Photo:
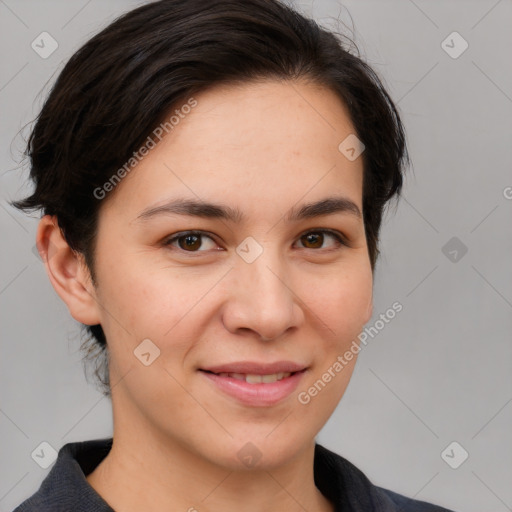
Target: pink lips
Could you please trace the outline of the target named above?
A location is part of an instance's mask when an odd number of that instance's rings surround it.
[[[271,406],[286,398],[296,389],[306,370],[306,366],[288,361],[280,361],[272,363],[239,362],[209,367],[201,370],[202,374],[222,392],[236,399],[245,405],[260,407]],[[281,373],[291,373],[291,375],[271,383],[250,383],[225,375],[217,375],[220,373],[224,374],[229,373],[260,375],[267,375]]]
[[[280,380],[272,383],[260,383],[252,384],[230,377],[223,377],[212,373],[202,372],[202,374],[216,385],[220,390],[236,399],[246,405],[253,406],[270,406],[275,404],[287,397],[296,389],[304,372],[298,372]]]
[[[265,375],[283,372],[284,373],[288,372],[292,373],[304,370],[307,366],[289,361],[279,361],[271,363],[260,363],[248,361],[244,361],[242,362],[236,362],[220,365],[201,368],[203,370],[209,371],[213,373],[239,373],[246,374]]]

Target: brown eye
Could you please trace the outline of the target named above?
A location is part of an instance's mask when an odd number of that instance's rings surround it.
[[[184,235],[186,236],[179,237],[178,240],[178,245],[183,249],[188,250],[192,250],[199,249],[201,245],[201,240],[200,236],[196,235]]]
[[[302,243],[310,248],[318,248],[322,246],[323,242],[323,234],[321,233],[310,233],[306,235],[304,235],[301,239]]]
[[[336,243],[333,248],[339,247],[341,245],[346,245],[342,237],[336,233],[329,230],[319,230],[317,231],[311,231],[301,236],[300,239],[301,243],[308,249],[315,249],[322,248],[326,236],[335,239]]]
[[[207,249],[198,250],[205,245],[202,239],[208,239],[215,245],[216,245],[211,237],[201,232],[183,232],[183,233],[175,235],[166,241],[163,245],[175,247],[184,251],[189,252],[202,252]],[[174,245],[177,241],[178,246]]]
[[[205,252],[216,247],[218,247],[212,237],[205,233],[200,231],[190,231],[175,234],[164,242],[164,246],[169,246],[182,251],[190,253],[194,253]],[[308,232],[301,236],[299,239],[304,249],[321,249],[332,250],[348,245],[345,241],[342,235],[334,231],[322,229]],[[324,243],[330,239],[335,241],[335,243],[323,248]],[[205,241],[209,241],[214,246],[208,247],[207,242],[205,247]]]

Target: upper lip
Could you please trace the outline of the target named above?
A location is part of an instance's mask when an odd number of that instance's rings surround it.
[[[200,368],[202,370],[209,371],[215,373],[234,373],[260,375],[267,375],[281,373],[291,373],[304,370],[306,366],[302,364],[289,361],[278,361],[270,363],[261,363],[249,361],[239,361],[241,362],[236,362]]]

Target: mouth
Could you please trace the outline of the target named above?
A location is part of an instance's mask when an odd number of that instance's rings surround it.
[[[250,375],[261,376],[276,375],[288,373],[294,373],[305,370],[307,365],[290,361],[283,360],[272,362],[241,361],[222,364],[200,368],[202,370],[217,374],[225,373],[232,374]]]
[[[262,383],[267,384],[272,383],[286,379],[300,372],[281,372],[270,374],[248,374],[229,372],[220,372],[218,373],[207,370],[200,370],[224,378],[228,378],[235,379],[241,381],[251,384],[258,384]],[[300,371],[305,372],[305,369]]]
[[[252,407],[269,407],[275,405],[289,397],[297,388],[308,368],[295,365],[295,371],[275,371],[271,372],[261,367],[255,368],[253,365],[251,370],[243,373],[238,366],[238,371],[221,371],[210,369],[200,369],[199,371],[216,392],[220,392],[222,396],[234,399],[240,404]],[[233,369],[224,367],[219,370]],[[292,369],[288,363],[288,370]]]

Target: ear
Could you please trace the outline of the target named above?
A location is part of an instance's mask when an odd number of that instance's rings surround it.
[[[77,253],[71,249],[62,234],[55,216],[46,215],[39,221],[36,237],[36,242],[39,253],[43,261],[52,286],[60,297],[65,303],[74,319],[86,325],[95,325],[100,324],[100,308],[95,289],[92,283],[89,271],[81,254]]]

